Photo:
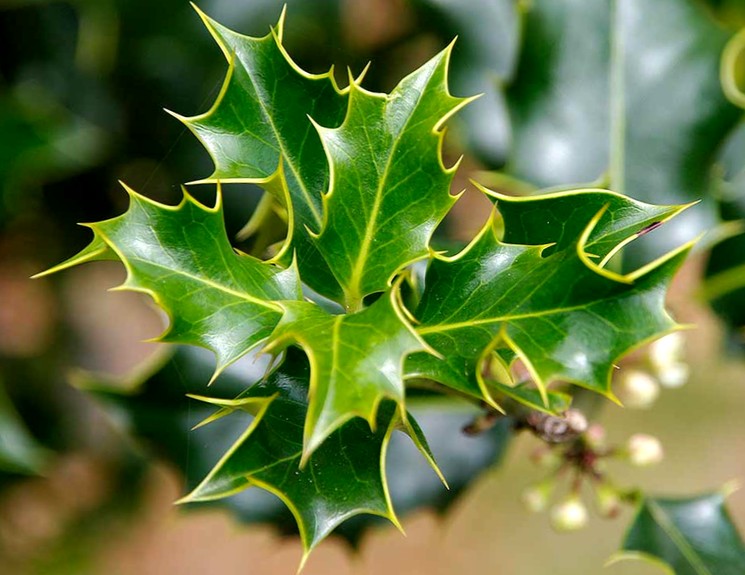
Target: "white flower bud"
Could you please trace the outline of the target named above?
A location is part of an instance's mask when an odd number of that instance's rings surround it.
[[[629,460],[633,465],[641,467],[654,465],[662,461],[664,454],[663,448],[661,442],[656,438],[652,436],[644,434],[635,434],[630,437],[627,444],[627,449]]]
[[[579,530],[587,524],[588,520],[588,512],[586,507],[577,494],[572,494],[563,501],[553,507],[551,511],[551,524],[554,529],[559,532],[566,532]]]
[[[652,343],[649,347],[649,360],[656,371],[663,371],[668,365],[679,363],[683,360],[685,339],[683,333],[678,331],[666,335]]]
[[[576,409],[570,409],[565,412],[564,416],[570,428],[575,432],[579,434],[584,433],[588,427],[588,423],[587,419],[583,413]]]
[[[541,512],[546,510],[550,501],[555,485],[555,479],[551,478],[542,482],[529,487],[522,492],[521,499],[528,511],[535,513]]]
[[[626,407],[634,409],[646,409],[651,407],[658,397],[660,392],[660,387],[656,380],[649,373],[636,369],[624,369],[619,376],[614,390],[618,398]]]
[[[667,388],[676,388],[680,387],[686,383],[689,377],[690,371],[689,367],[686,363],[680,362],[672,363],[659,370],[657,375],[661,384]]]

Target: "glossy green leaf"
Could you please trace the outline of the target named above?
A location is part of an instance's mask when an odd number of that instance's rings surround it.
[[[359,419],[352,420],[333,432],[315,452],[304,467],[300,465],[303,449],[302,428],[287,422],[300,421],[305,417],[309,389],[310,367],[299,352],[293,352],[285,363],[266,380],[252,387],[237,402],[250,402],[255,409],[255,420],[205,479],[183,502],[210,500],[227,496],[249,487],[259,487],[275,494],[289,507],[297,521],[306,554],[345,519],[361,513],[379,515],[397,523],[388,492],[385,476],[385,451],[391,435],[398,425],[399,418],[392,404],[386,404],[379,412],[375,431],[371,431],[367,423]]]
[[[278,351],[290,344],[297,344],[306,352],[311,364],[310,399],[304,431],[303,462],[336,429],[353,417],[358,416],[367,420],[371,426],[375,425],[379,403],[386,397],[403,406],[404,396],[403,364],[406,357],[411,353],[424,350],[425,346],[401,314],[395,301],[396,291],[390,290],[374,304],[355,314],[331,315],[314,304],[306,302],[286,302],[282,304],[286,311],[272,338],[267,351]]]
[[[402,81],[389,95],[369,93],[353,81],[350,87],[349,109],[343,124],[337,129],[317,127],[330,163],[331,176],[330,189],[323,202],[324,224],[315,243],[342,287],[346,309],[359,310],[366,295],[387,290],[395,273],[408,264],[427,256],[431,234],[456,200],[449,192],[455,168],[444,169],[440,154],[444,121],[469,100],[451,97],[447,89],[448,48]]]
[[[194,489],[244,432],[250,420],[240,416],[214,418],[214,405],[191,400],[185,394],[202,395],[208,392],[212,398],[230,400],[261,379],[268,361],[248,355],[226,369],[208,389],[205,384],[212,372],[213,362],[207,351],[180,345],[141,374],[113,382],[98,374],[78,373],[75,377],[76,386],[90,392],[127,438],[134,438],[138,449],[165,459],[182,472],[188,489]],[[386,454],[386,466],[390,471],[387,482],[398,515],[425,506],[444,510],[483,471],[499,462],[511,438],[511,421],[506,417],[491,428],[475,436],[462,433],[461,429],[484,411],[466,402],[417,396],[407,399],[407,409],[432,443],[432,448],[448,484],[446,489],[418,448],[405,433],[393,433]],[[234,495],[201,504],[223,507],[244,523],[267,522],[285,532],[294,532],[296,525],[291,513],[279,498],[261,489],[246,489]],[[355,542],[366,528],[379,523],[371,515],[352,517],[335,531]],[[196,426],[207,418],[212,420],[208,425]],[[238,410],[232,408],[222,414],[227,415]]]
[[[224,85],[216,101],[207,113],[190,118],[179,117],[194,133],[210,154],[215,164],[215,172],[204,181],[249,182],[261,185],[273,198],[290,212],[290,234],[278,259],[288,265],[295,252],[308,284],[319,292],[331,297],[339,297],[339,288],[310,239],[310,231],[319,231],[323,221],[322,196],[328,187],[329,169],[318,134],[309,117],[321,125],[330,127],[339,126],[347,110],[347,95],[335,85],[332,72],[315,76],[304,72],[290,59],[281,44],[284,16],[268,36],[254,39],[232,31],[199,12],[206,25],[230,63]]]
[[[540,187],[564,187],[598,181],[618,192],[653,203],[680,204],[702,199],[702,205],[682,216],[678,226],[655,234],[655,244],[643,242],[628,248],[646,261],[679,245],[682,240],[713,228],[717,222],[716,205],[710,194],[715,154],[741,114],[723,95],[719,75],[719,60],[730,33],[723,29],[693,0],[674,0],[577,3],[570,0],[536,0],[525,12],[522,50],[515,78],[506,92],[512,119],[513,144],[507,172]]]
[[[171,207],[154,202],[127,189],[131,200],[128,212],[116,218],[90,225],[96,236],[91,245],[98,245],[102,239],[115,253],[127,268],[127,279],[120,288],[148,293],[170,315],[170,328],[160,337],[160,341],[197,345],[211,350],[217,356],[217,373],[243,355],[269,335],[280,319],[283,310],[275,301],[300,298],[299,283],[294,267],[284,270],[235,251],[226,237],[219,193],[215,207],[207,208],[186,194],[179,206]]]
[[[625,276],[608,271],[604,266],[612,247],[606,239],[611,237],[623,244],[623,234],[631,238],[661,214],[656,207],[648,213],[643,206],[607,192],[567,192],[566,197],[533,198],[522,201],[521,206],[538,205],[561,205],[561,199],[573,198],[578,206],[605,202],[600,210],[586,222],[584,230],[569,218],[567,228],[571,235],[561,238],[561,225],[556,228],[557,244],[529,245],[508,244],[498,240],[489,221],[472,244],[455,257],[435,257],[428,270],[424,294],[415,315],[419,321],[418,332],[444,359],[419,354],[416,359],[417,375],[426,376],[463,391],[475,393],[474,380],[479,383],[479,389],[486,393],[478,368],[480,360],[498,344],[507,345],[521,358],[542,391],[553,380],[569,381],[611,397],[610,372],[615,361],[631,349],[676,327],[664,308],[665,288],[691,246],[684,246],[652,264]],[[533,229],[533,225],[528,220],[517,227],[519,235]],[[512,226],[507,217],[505,228]],[[543,233],[541,241],[550,239]]]
[[[725,494],[716,493],[688,499],[674,499],[644,498],[636,517],[623,543],[622,550],[610,562],[626,559],[646,559],[665,568],[672,575],[738,575],[742,573],[745,562],[745,546],[725,507]]]
[[[569,248],[584,231],[590,221],[601,211],[605,210],[586,240],[585,248],[603,268],[620,248],[663,224],[687,209],[690,205],[654,205],[640,202],[613,192],[597,189],[586,189],[579,193],[563,193],[542,194],[539,202],[533,198],[509,197],[481,187],[491,200],[497,203],[504,230],[502,241],[510,244],[543,245],[552,244],[550,250],[561,250]]]
[[[447,490],[443,487],[442,482],[432,471],[432,467],[405,433],[393,434],[387,450],[386,466],[389,471],[387,481],[392,501],[399,517],[420,508],[433,508],[439,512],[446,512],[458,500],[459,496],[487,471],[500,464],[510,444],[513,421],[510,417],[501,418],[493,426],[475,434],[467,434],[462,430],[484,414],[484,410],[468,402],[451,398],[427,396],[414,396],[406,400],[411,422],[413,416],[429,440],[438,465],[447,481]],[[336,529],[335,534],[344,536],[352,543],[357,543],[367,528],[383,523],[382,519],[366,515],[351,518]]]

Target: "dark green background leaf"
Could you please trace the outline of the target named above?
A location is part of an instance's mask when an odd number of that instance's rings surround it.
[[[723,494],[718,493],[687,499],[644,498],[639,511],[623,543],[623,549],[614,560],[625,558],[655,558],[662,561],[677,575],[741,575],[745,562],[745,546],[725,507]]]
[[[569,0],[535,0],[525,13],[523,42],[516,76],[507,91],[513,130],[513,145],[506,171],[541,188],[599,182],[618,192],[655,204],[679,204],[702,199],[703,203],[683,216],[677,224],[655,234],[655,242],[640,242],[629,247],[631,261],[646,261],[717,225],[716,203],[711,193],[713,187],[712,168],[719,148],[742,114],[726,100],[720,85],[719,60],[723,48],[731,34],[720,27],[693,0],[674,0],[577,3]]]

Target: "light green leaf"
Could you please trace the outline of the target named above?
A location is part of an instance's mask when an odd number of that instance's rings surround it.
[[[623,543],[622,550],[612,559],[610,563],[624,559],[643,559],[662,564],[671,575],[741,575],[745,562],[745,546],[725,507],[723,493],[716,493],[688,499],[674,499],[644,498],[636,517]]]
[[[624,198],[597,191],[567,192],[567,198],[573,197],[577,205],[605,203],[579,234],[580,227],[570,219],[567,228],[574,236],[571,242],[561,236],[560,226],[555,237],[561,244],[527,245],[507,244],[497,239],[489,221],[473,243],[455,257],[436,257],[428,269],[425,291],[414,316],[421,322],[416,331],[445,359],[420,354],[416,359],[420,374],[461,390],[473,389],[473,380],[480,381],[479,363],[497,344],[508,345],[526,365],[539,388],[545,393],[546,385],[554,380],[569,381],[613,398],[610,386],[610,374],[613,363],[632,348],[675,328],[675,323],[663,308],[666,287],[691,245],[686,245],[651,265],[624,276],[607,270],[601,257],[610,246],[604,239],[618,236],[621,230],[630,236],[639,233],[650,216],[642,206]],[[549,214],[551,205],[561,205],[561,198],[535,198],[521,201],[545,205]],[[527,221],[516,228],[523,235],[534,227]],[[601,232],[595,235],[595,244],[589,243],[599,225]],[[659,210],[653,209],[650,217],[657,218]],[[593,247],[601,248],[597,253],[590,252]]]
[[[314,76],[301,70],[290,58],[281,45],[284,15],[271,33],[262,38],[252,38],[232,31],[199,12],[206,26],[224,53],[230,64],[223,88],[211,109],[204,114],[189,118],[178,116],[194,133],[210,154],[215,164],[215,172],[203,181],[248,182],[260,185],[280,204],[289,211],[290,226],[288,238],[277,260],[289,265],[294,252],[309,285],[326,296],[339,298],[339,287],[310,240],[310,230],[319,231],[322,224],[322,194],[327,190],[329,178],[328,164],[318,135],[308,116],[323,126],[338,126],[344,117],[347,107],[347,94],[335,85],[332,72]]]
[[[331,315],[316,305],[308,302],[283,302],[285,314],[272,336],[266,351],[276,352],[291,344],[297,344],[307,353],[311,367],[309,404],[303,438],[303,463],[333,431],[355,416],[363,417],[374,427],[380,402],[385,398],[395,400],[403,408],[405,394],[403,375],[404,360],[411,353],[425,350],[426,346],[415,333],[401,314],[395,301],[396,289],[391,289],[368,308],[355,314]]]
[[[408,264],[428,256],[431,234],[456,200],[448,191],[456,168],[444,169],[440,155],[445,121],[469,100],[450,96],[447,86],[447,71],[450,49],[447,49],[406,78],[388,95],[367,92],[352,79],[348,113],[341,126],[334,129],[317,127],[330,163],[331,176],[330,189],[323,202],[324,223],[316,243],[343,289],[345,307],[350,310],[360,310],[364,296],[386,290],[396,273]]]
[[[171,317],[171,326],[159,339],[166,342],[196,345],[212,350],[217,358],[217,374],[267,337],[275,327],[283,313],[276,301],[300,298],[299,282],[295,268],[282,269],[235,251],[226,237],[219,192],[215,207],[207,209],[187,194],[178,206],[172,207],[153,202],[127,188],[131,205],[126,213],[113,219],[90,225],[97,237],[94,244],[102,240],[115,252],[127,269],[127,279],[119,289],[147,292]]]
[[[513,146],[506,172],[540,187],[566,187],[598,181],[617,192],[659,204],[680,204],[703,199],[702,205],[681,217],[678,226],[658,232],[655,244],[644,242],[630,247],[633,261],[646,261],[713,227],[717,221],[716,204],[707,192],[712,188],[712,169],[716,153],[741,114],[723,95],[719,74],[720,55],[731,33],[721,28],[694,0],[634,0],[581,3],[570,0],[535,0],[525,12],[522,52],[515,77],[507,92],[512,122]]]

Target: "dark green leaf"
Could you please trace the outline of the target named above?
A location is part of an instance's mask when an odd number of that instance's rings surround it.
[[[75,385],[92,393],[127,439],[134,438],[137,452],[165,459],[182,472],[188,489],[194,489],[243,433],[250,418],[240,416],[226,417],[195,430],[195,426],[213,413],[215,409],[210,405],[189,399],[186,394],[205,394],[209,388],[210,396],[228,399],[240,394],[262,377],[268,366],[268,362],[249,354],[226,369],[208,389],[206,383],[214,370],[214,362],[208,351],[193,347],[179,346],[138,375],[115,381],[98,374],[78,373],[75,378]],[[244,522],[270,522],[285,531],[294,529],[294,522],[289,512],[276,497],[261,490],[248,490],[234,497],[210,503],[224,507]]]
[[[745,324],[745,234],[743,230],[745,219],[745,123],[742,123],[729,140],[720,155],[721,178],[721,215],[735,233],[713,246],[707,263],[706,276],[701,289],[702,295],[722,318],[728,327],[741,331]],[[745,341],[741,332],[736,338],[741,344]]]
[[[384,471],[385,453],[391,434],[397,427],[399,419],[393,404],[385,404],[379,412],[374,432],[362,419],[353,419],[335,431],[313,454],[304,467],[300,466],[303,449],[303,432],[301,427],[293,423],[305,419],[309,389],[310,369],[301,352],[293,351],[282,366],[265,381],[253,386],[236,401],[252,404],[256,417],[248,428],[207,477],[183,502],[202,501],[226,497],[249,487],[259,487],[274,493],[284,501],[297,520],[306,554],[345,519],[361,513],[379,515],[397,523],[388,492]]]
[[[716,493],[688,499],[668,499],[644,498],[636,517],[624,541],[622,549],[612,561],[631,558],[640,558],[650,560],[665,567],[674,575],[741,575],[745,562],[745,546],[725,507],[723,493]]]
[[[704,198],[702,204],[682,217],[677,227],[657,234],[655,244],[642,243],[629,248],[645,261],[680,244],[685,229],[688,238],[714,227],[717,222],[715,201],[706,193],[712,186],[711,171],[716,152],[741,115],[726,99],[720,86],[719,59],[730,34],[718,26],[693,0],[677,0],[576,3],[568,0],[535,0],[525,14],[523,46],[516,76],[507,93],[513,125],[513,147],[507,171],[540,187],[567,186],[600,181],[617,192],[655,203],[680,204]]]

